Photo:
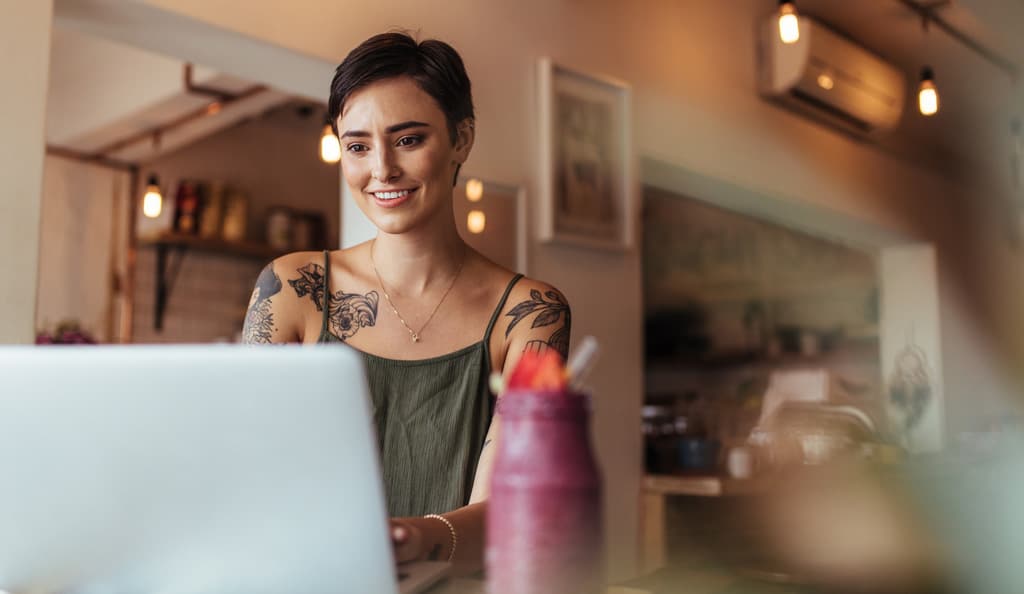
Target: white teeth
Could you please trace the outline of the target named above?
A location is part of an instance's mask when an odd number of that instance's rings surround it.
[[[373,192],[374,196],[379,199],[388,200],[394,199],[405,196],[409,194],[409,190],[403,190],[396,192]]]

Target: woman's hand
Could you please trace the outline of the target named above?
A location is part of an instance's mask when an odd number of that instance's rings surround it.
[[[391,518],[389,531],[397,563],[420,561],[448,561],[452,563],[452,575],[467,575],[483,569],[483,557],[484,541],[483,524],[486,513],[486,501],[466,506],[443,514],[451,524],[435,517],[407,517]],[[458,537],[453,538],[452,529]]]
[[[390,530],[396,563],[402,563],[427,559],[428,554],[423,531],[413,519],[392,519],[390,523]]]
[[[451,553],[451,534],[446,524],[436,518],[424,517],[405,517],[390,519],[390,531],[396,562],[401,563],[416,561],[445,561]]]

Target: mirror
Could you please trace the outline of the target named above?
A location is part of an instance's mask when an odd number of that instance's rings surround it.
[[[520,236],[525,230],[520,222],[520,193],[517,189],[477,178],[461,177],[454,193],[454,210],[459,232],[469,245],[496,263],[516,272],[523,272],[525,262],[520,253],[525,242]]]

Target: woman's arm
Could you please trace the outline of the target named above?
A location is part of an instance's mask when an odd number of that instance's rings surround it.
[[[524,278],[517,285],[502,316],[504,323],[495,327],[505,332],[504,355],[501,370],[506,379],[524,352],[556,349],[565,359],[567,355],[571,325],[571,310],[565,297],[550,285]],[[485,539],[484,528],[492,471],[501,424],[499,415],[495,415],[492,419],[478,462],[469,504],[463,507],[443,515],[456,531],[457,542],[452,571],[459,576],[482,570]],[[396,557],[399,562],[428,559],[447,560],[451,552],[451,533],[446,524],[434,518],[399,518],[392,521],[393,539],[395,543]]]
[[[285,270],[294,269],[297,253],[279,258],[268,264],[259,275],[250,299],[243,326],[242,339],[245,344],[267,344],[297,342],[302,340],[301,313],[295,298],[286,291],[280,275]]]
[[[527,351],[542,352],[553,348],[562,356],[563,360],[567,358],[571,327],[571,309],[565,297],[554,287],[538,281],[523,279],[517,286],[502,317],[507,320],[505,353],[501,370],[506,381],[522,354]],[[500,416],[496,414],[493,418],[480,455],[470,499],[471,504],[488,499],[494,457],[501,429]]]

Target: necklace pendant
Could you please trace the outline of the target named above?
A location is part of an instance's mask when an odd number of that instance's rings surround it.
[[[414,333],[413,335],[412,333],[412,342],[414,343],[418,343],[420,339],[419,335]]]

